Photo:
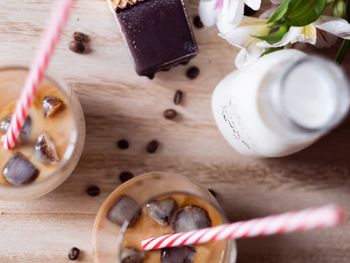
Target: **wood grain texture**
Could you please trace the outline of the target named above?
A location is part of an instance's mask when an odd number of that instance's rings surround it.
[[[241,157],[232,151],[216,129],[210,110],[210,95],[217,82],[233,69],[233,61],[236,50],[217,37],[215,28],[195,30],[200,49],[199,55],[187,66],[180,66],[169,72],[161,73],[152,81],[135,74],[127,52],[105,0],[79,0],[49,69],[73,86],[81,101],[86,116],[87,132],[86,145],[81,161],[71,178],[54,192],[41,199],[30,202],[0,202],[0,262],[68,262],[67,255],[70,248],[74,246],[79,247],[83,252],[80,262],[92,262],[91,251],[91,231],[95,215],[106,196],[120,184],[118,176],[120,171],[128,170],[136,174],[152,171],[168,171],[181,173],[218,192],[218,199],[232,220],[245,219],[332,202],[340,204],[350,211],[350,141],[350,124],[349,119],[338,129],[307,150],[288,158],[265,160],[252,160]],[[348,262],[350,255],[350,225],[348,221],[343,227],[333,230],[286,236],[238,241],[238,263],[267,262],[271,263],[302,262]],[[45,22],[52,1],[46,0],[0,0],[0,63],[13,62],[29,63],[32,58]],[[74,31],[81,31],[91,35],[93,52],[88,55],[78,55],[69,51],[67,46]],[[182,114],[178,121],[173,122],[162,119],[163,110],[170,107],[176,109]],[[158,139],[161,143],[160,151],[153,155],[145,154],[145,146],[150,139]],[[200,78],[192,81],[187,80],[184,73],[190,65],[197,65],[201,70]],[[172,102],[174,93],[178,88],[186,92],[184,106],[174,106]],[[94,198],[86,195],[85,190],[88,185],[98,185],[102,191],[101,195]],[[115,141],[126,137],[131,143],[130,149],[124,152],[116,148]],[[191,18],[196,14],[197,0],[188,0],[187,4]]]

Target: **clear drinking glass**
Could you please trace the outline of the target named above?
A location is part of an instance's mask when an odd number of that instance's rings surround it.
[[[227,223],[227,219],[223,211],[216,200],[207,189],[204,189],[187,178],[176,174],[168,173],[153,172],[135,178],[121,185],[107,198],[97,214],[93,230],[93,255],[95,263],[121,263],[120,257],[123,243],[131,241],[125,240],[127,231],[124,226],[120,226],[110,221],[108,215],[110,210],[120,198],[122,196],[127,195],[136,201],[140,209],[149,201],[164,197],[186,196],[186,205],[193,204],[191,200],[195,200],[200,203],[202,207],[210,210],[209,214],[212,219],[217,215],[218,219],[213,220],[213,226],[215,220],[217,224]],[[219,241],[223,243],[214,242],[206,244],[201,248],[197,248],[198,258],[193,262],[210,263],[232,263],[236,262],[236,253],[237,253],[235,241]],[[142,216],[136,224],[131,226],[133,233],[140,233],[139,239],[135,240],[135,246],[141,243],[142,235],[159,235],[160,233],[155,234],[152,229],[152,224],[145,223],[148,219],[143,218],[149,216],[142,212]],[[158,255],[153,254],[146,257],[145,262],[160,262]],[[216,262],[212,258],[220,258]],[[167,229],[163,234],[169,233]],[[206,257],[207,253],[212,256]],[[219,257],[212,255],[218,255],[219,252]]]
[[[52,122],[45,123],[43,128],[48,130],[52,127],[58,127],[58,130],[70,129],[71,130],[68,134],[66,147],[62,149],[59,164],[47,168],[43,166],[38,167],[41,172],[36,180],[30,184],[18,187],[7,184],[3,177],[3,169],[12,153],[24,151],[33,161],[35,159],[34,154],[34,142],[24,146],[18,145],[15,149],[10,152],[0,147],[0,167],[1,171],[0,196],[0,200],[29,200],[38,198],[52,191],[64,182],[71,174],[75,168],[81,156],[85,141],[85,121],[83,112],[79,101],[72,88],[60,79],[51,75],[53,74],[47,74],[41,84],[39,95],[42,90],[53,90],[62,96],[67,103],[64,107],[71,121],[68,123],[57,123],[58,119],[52,118]],[[8,65],[0,67],[0,113],[11,103],[15,104],[16,100],[18,99],[26,77],[28,72],[28,67],[19,65]],[[45,132],[43,131],[37,131],[37,120],[33,120],[33,133]],[[45,176],[41,177],[44,172]]]

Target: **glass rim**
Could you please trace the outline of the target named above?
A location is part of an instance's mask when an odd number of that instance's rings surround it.
[[[97,236],[99,222],[104,219],[109,220],[101,216],[106,215],[103,211],[108,211],[111,206],[107,206],[111,200],[114,200],[116,196],[122,195],[117,193],[126,189],[130,187],[140,181],[145,180],[153,175],[161,176],[161,177],[165,178],[170,176],[180,178],[194,185],[204,192],[207,193],[210,198],[206,198],[197,194],[191,193],[185,190],[183,191],[165,191],[161,193],[157,194],[145,201],[138,205],[141,210],[145,204],[151,200],[164,196],[167,196],[173,194],[182,194],[191,196],[199,199],[209,204],[220,216],[224,224],[229,222],[225,212],[213,195],[205,188],[201,186],[193,180],[187,177],[177,173],[169,172],[158,172],[156,171],[143,174],[133,178],[122,184],[117,187],[104,201],[99,210],[95,219],[93,230],[93,249],[95,250],[97,242],[95,235]],[[225,253],[223,255],[225,261],[228,257],[230,263],[235,263],[237,258],[237,248],[235,240],[225,240]],[[127,229],[128,223],[127,221],[123,226],[119,226],[120,229],[116,238],[120,240],[122,244],[124,235]],[[102,263],[98,259],[95,252],[94,255],[94,262]],[[228,249],[229,247],[229,251],[226,251]]]

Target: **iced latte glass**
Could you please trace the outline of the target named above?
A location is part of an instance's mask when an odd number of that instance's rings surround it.
[[[41,83],[39,91],[32,106],[16,147],[9,151],[0,146],[0,200],[28,200],[40,197],[54,190],[68,178],[76,166],[82,153],[85,140],[85,121],[81,106],[71,87],[60,80],[48,74]],[[0,136],[4,135],[8,129],[11,117],[15,110],[15,106],[28,73],[28,68],[23,66],[0,66]]]
[[[222,241],[199,245],[150,251],[141,251],[141,241],[147,238],[177,232],[184,232],[207,227],[220,225],[227,222],[226,217],[216,200],[210,193],[185,177],[170,173],[162,173],[154,172],[134,178],[117,188],[105,201],[97,215],[93,231],[93,253],[95,263],[183,263],[232,263],[236,261],[236,247],[234,241]]]

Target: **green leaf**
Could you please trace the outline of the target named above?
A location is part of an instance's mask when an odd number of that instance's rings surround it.
[[[327,4],[327,0],[292,0],[290,3],[285,19],[286,21],[289,25],[299,27],[308,25],[317,20],[325,10]]]
[[[324,11],[327,4],[327,0],[284,0],[276,10],[268,21],[268,26],[274,26],[283,23],[287,23],[291,26],[302,27],[300,26],[305,26],[317,20]]]
[[[272,29],[268,35],[262,36],[253,36],[261,40],[267,41],[267,42],[271,44],[279,42],[288,31],[290,27],[289,25],[282,25],[276,28],[278,30],[274,30]]]
[[[268,24],[271,25],[271,26],[283,21],[284,18],[288,11],[290,2],[294,0],[284,0],[275,11],[272,15],[268,21]]]

